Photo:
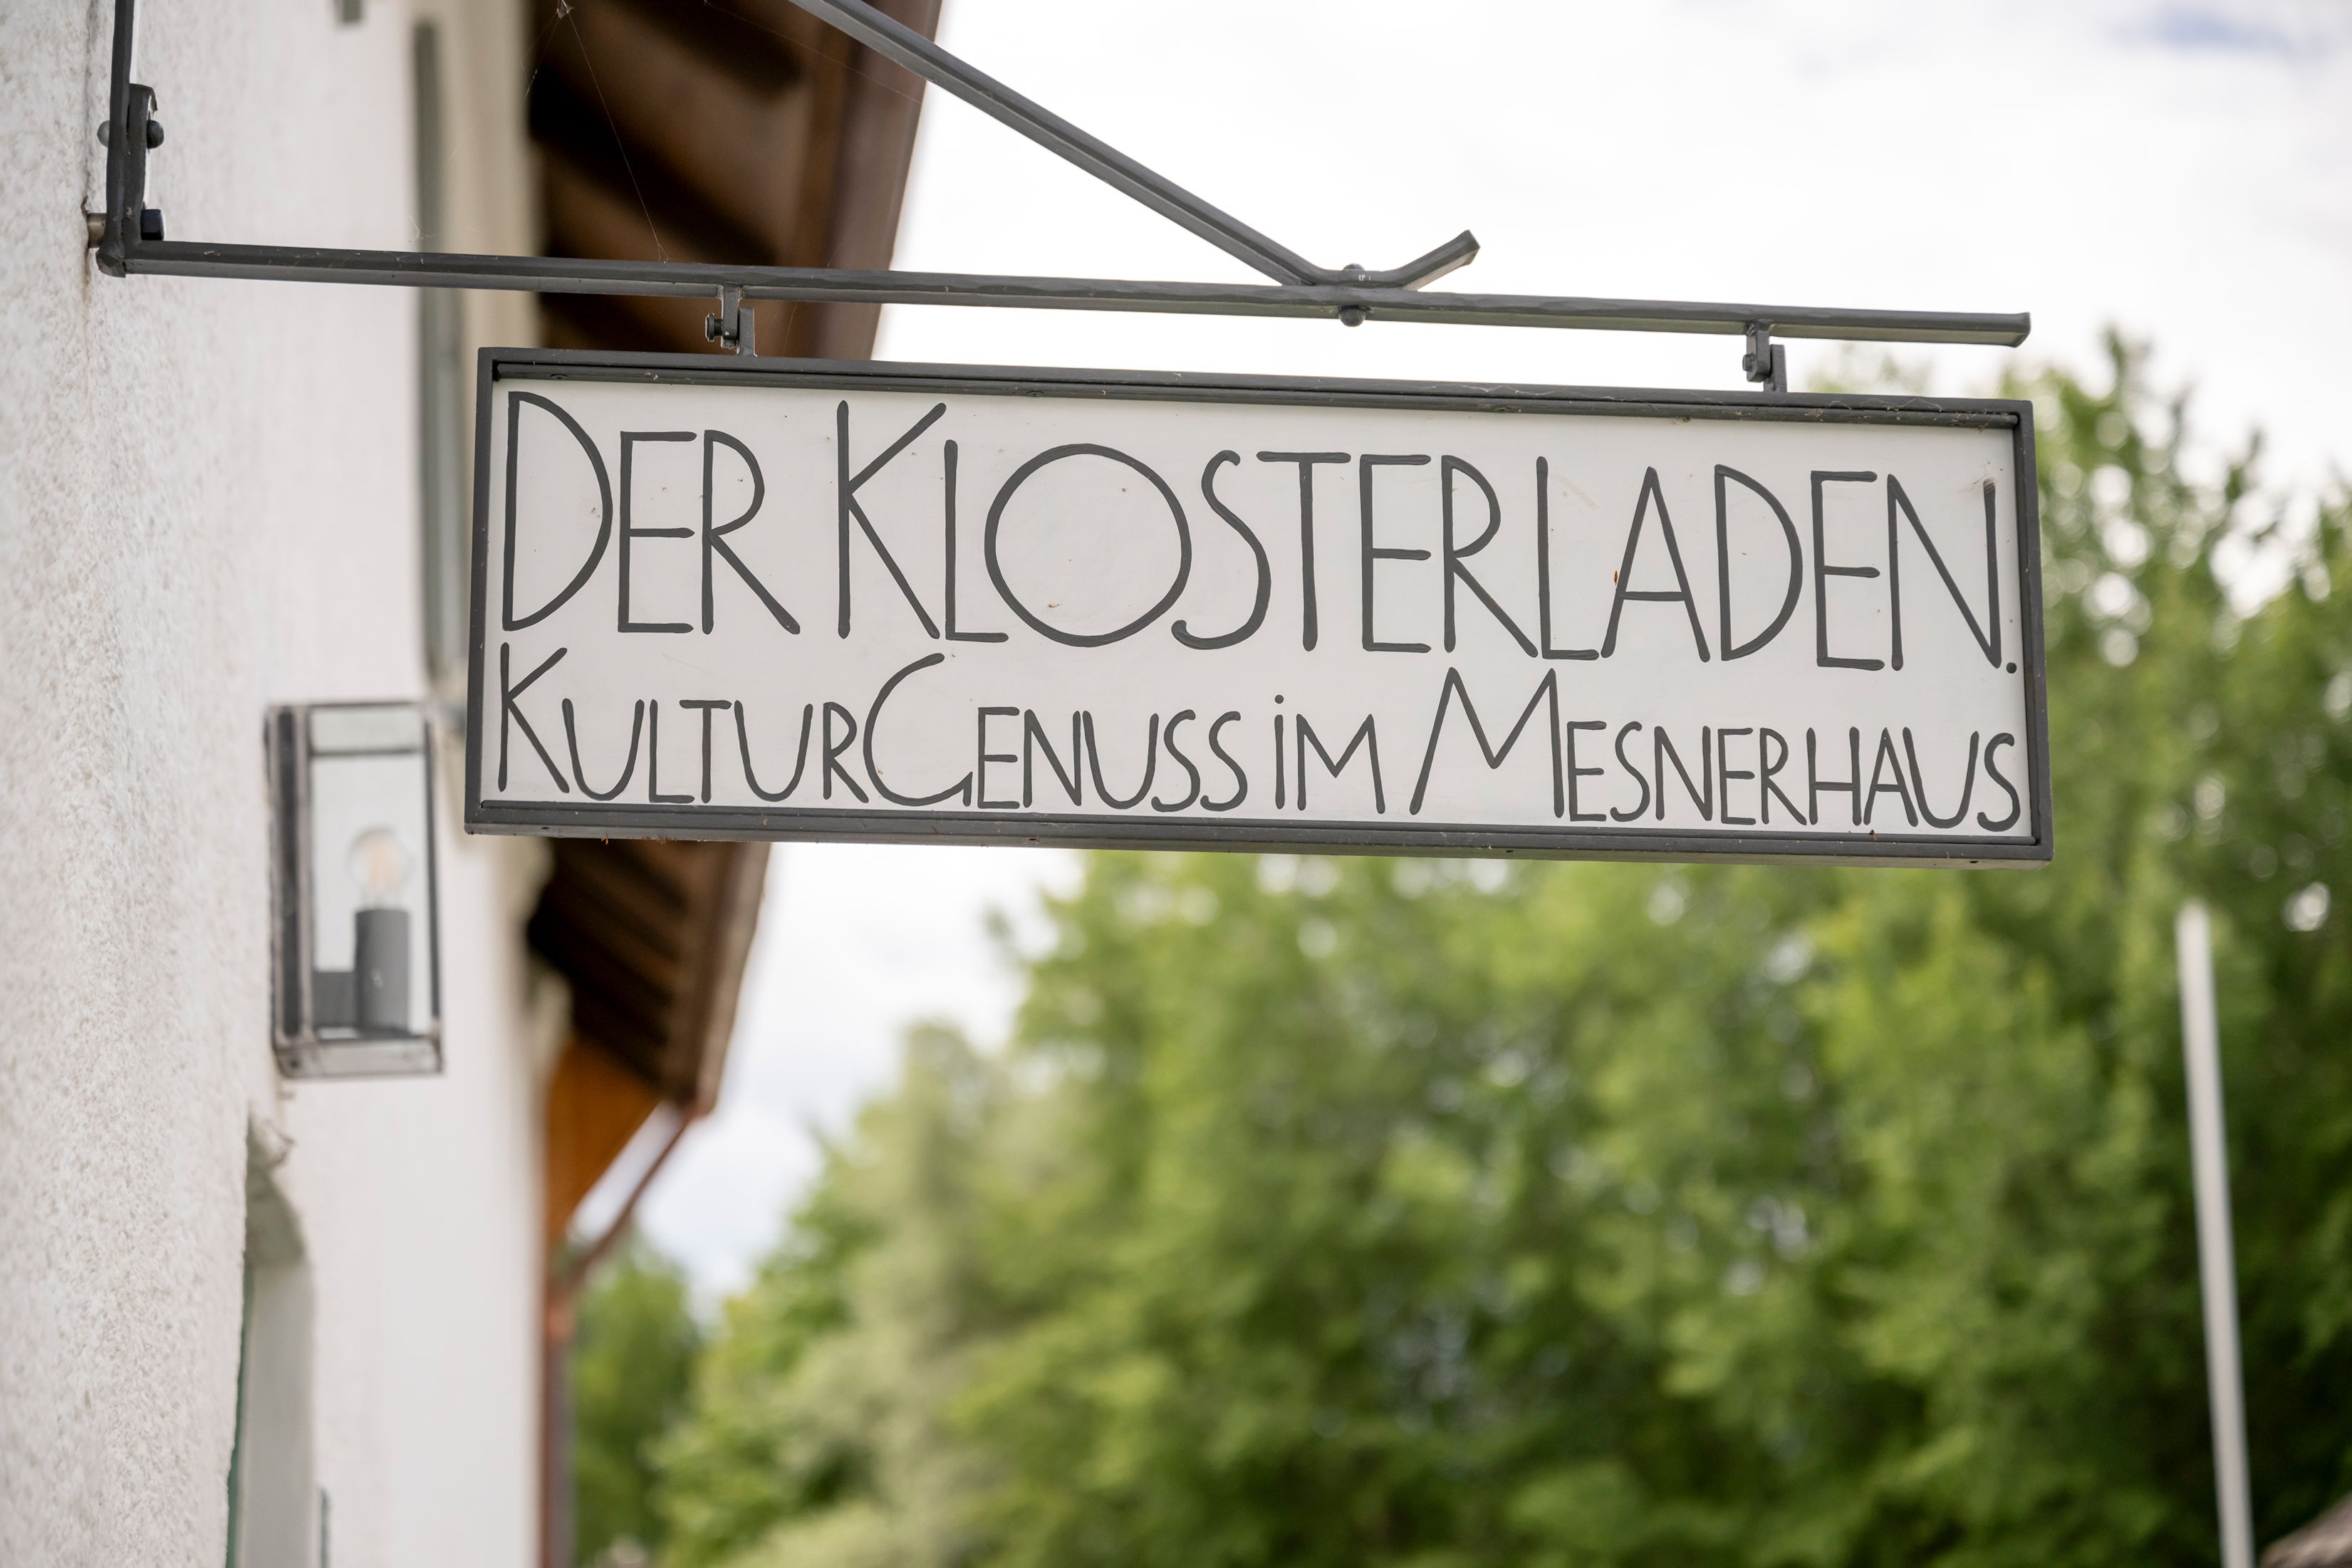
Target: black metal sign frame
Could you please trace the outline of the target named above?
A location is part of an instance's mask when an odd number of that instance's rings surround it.
[[[472,831],[561,836],[1050,844],[1073,847],[1270,851],[1668,861],[1822,862],[1855,864],[2032,866],[2048,862],[2053,852],[2033,419],[2030,402],[2004,400],[1717,392],[898,364],[551,350],[483,350],[478,367],[465,828]],[[604,807],[484,800],[482,791],[488,571],[492,509],[488,471],[494,382],[503,380],[617,382],[636,384],[780,385],[813,389],[1098,400],[1121,399],[1514,413],[1640,416],[1785,423],[1922,425],[2007,431],[2011,442],[2016,508],[2031,839],[1929,837],[1868,832],[1769,834],[1413,825],[1392,821],[1311,823],[1263,819],[1212,823],[930,808],[919,812],[637,804]]]

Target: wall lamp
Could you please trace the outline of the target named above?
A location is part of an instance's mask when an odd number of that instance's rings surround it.
[[[431,729],[426,708],[410,704],[340,704],[271,707],[265,729],[272,808],[274,1047],[281,1074],[321,1078],[432,1074],[442,1069]]]

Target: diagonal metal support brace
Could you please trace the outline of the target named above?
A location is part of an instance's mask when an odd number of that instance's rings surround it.
[[[906,68],[954,95],[1282,284],[1318,284],[1375,288],[1415,289],[1470,262],[1480,247],[1467,230],[1404,267],[1377,272],[1357,267],[1331,269],[1317,266],[961,59],[862,0],[792,0],[797,5]]]

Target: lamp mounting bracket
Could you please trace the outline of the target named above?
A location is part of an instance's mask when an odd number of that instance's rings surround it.
[[[720,312],[707,319],[709,336],[740,354],[753,352],[751,300],[908,304],[1326,319],[1354,326],[1367,320],[1740,336],[1748,339],[1748,376],[1771,392],[1786,391],[1784,351],[1770,338],[2018,346],[2032,330],[2028,314],[1901,310],[1427,291],[1425,286],[1472,261],[1480,246],[1467,230],[1411,262],[1389,269],[1323,268],[989,76],[863,0],[793,0],[795,4],[939,88],[951,93],[1266,276],[1267,284],[1229,284],[364,250],[166,240],[162,213],[145,204],[147,157],[163,141],[153,90],[131,79],[136,0],[114,0],[104,212],[86,215],[100,269],[110,276],[152,275],[631,296],[719,298]]]

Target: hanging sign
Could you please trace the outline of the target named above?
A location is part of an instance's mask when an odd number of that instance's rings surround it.
[[[2010,402],[1652,392],[931,368],[489,350],[480,376],[467,823],[473,831],[690,838],[807,838],[1635,857],[2042,862],[2052,849],[2030,404]]]

